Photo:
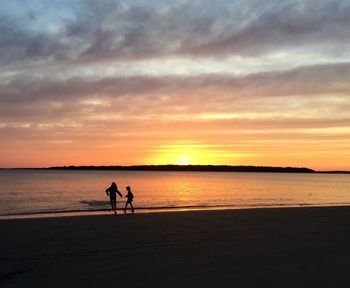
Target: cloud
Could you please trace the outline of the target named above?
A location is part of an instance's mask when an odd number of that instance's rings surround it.
[[[243,55],[254,57],[261,54],[270,53],[286,50],[297,50],[301,48],[319,51],[326,50],[327,47],[337,47],[342,46],[342,39],[349,36],[347,26],[350,20],[349,13],[350,5],[344,1],[263,1],[255,3],[254,10],[250,11],[246,24],[236,31],[230,27],[224,27],[221,33],[217,34],[204,45],[197,45],[190,50],[194,53],[203,54],[207,56],[211,55],[234,54]]]
[[[41,19],[39,23],[47,23],[47,27],[40,29],[36,23],[35,11],[29,11],[31,16],[26,24],[20,19],[3,15],[0,24],[0,39],[1,65],[10,66],[16,64],[67,61],[91,62],[108,61],[115,59],[129,60],[155,58],[172,55],[185,55],[193,57],[220,57],[231,55],[247,57],[258,57],[263,54],[304,49],[333,54],[346,53],[349,42],[350,6],[348,1],[286,1],[219,1],[214,4],[210,1],[176,1],[171,4],[158,1],[138,1],[131,3],[127,1],[80,1],[74,4],[66,4],[68,11],[61,12],[61,16],[50,23],[48,19]]]
[[[0,121],[8,122],[15,121],[35,121],[39,122],[45,119],[70,119],[75,122],[82,118],[94,118],[132,117],[137,116],[144,119],[152,117],[159,118],[174,118],[192,114],[218,114],[249,117],[266,117],[263,115],[274,115],[278,117],[284,113],[297,116],[300,112],[315,118],[319,112],[323,117],[332,115],[342,117],[347,113],[348,101],[350,89],[350,63],[301,67],[282,72],[259,73],[241,77],[222,75],[202,75],[191,77],[179,77],[175,76],[159,77],[148,77],[144,76],[130,77],[91,78],[79,77],[58,79],[54,76],[42,74],[38,75],[19,74],[0,87],[1,102],[0,111]]]

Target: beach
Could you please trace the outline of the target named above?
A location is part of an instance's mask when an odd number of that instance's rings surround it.
[[[350,207],[311,207],[306,208],[286,208],[179,212],[165,213],[102,215],[49,218],[0,220],[0,287],[105,287],[109,286],[150,287],[213,287],[213,285],[242,287],[348,287],[350,260]]]

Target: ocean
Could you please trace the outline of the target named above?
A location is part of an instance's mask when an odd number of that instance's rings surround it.
[[[350,174],[315,174],[293,173],[250,173],[228,172],[176,172],[144,171],[83,171],[61,170],[24,170],[0,170],[0,216],[21,216],[68,212],[72,213],[109,211],[109,199],[104,190],[110,186],[112,181],[116,182],[122,194],[126,194],[125,186],[130,185],[134,194],[134,204],[136,211],[156,211],[190,209],[208,209],[281,207],[350,205]],[[125,199],[117,198],[117,209],[124,208]]]

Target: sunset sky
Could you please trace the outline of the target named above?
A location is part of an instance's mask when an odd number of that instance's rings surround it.
[[[0,167],[42,167],[60,165],[206,164],[281,166],[309,167],[318,170],[350,170],[350,1],[346,0],[281,0],[201,0],[88,1],[78,0],[12,0],[0,2]]]

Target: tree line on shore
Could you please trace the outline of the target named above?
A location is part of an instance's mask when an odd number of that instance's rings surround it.
[[[281,167],[259,166],[242,166],[220,165],[176,165],[171,164],[167,165],[143,165],[121,166],[116,165],[112,166],[61,166],[49,167],[46,169],[65,170],[112,170],[141,171],[193,171],[234,172],[270,172],[293,173],[315,173],[316,171],[308,168],[300,167]]]

